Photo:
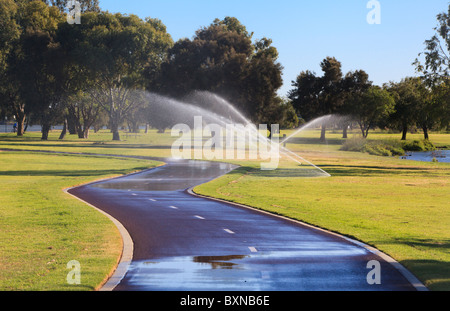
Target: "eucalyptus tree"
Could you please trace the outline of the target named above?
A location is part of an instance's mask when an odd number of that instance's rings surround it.
[[[421,90],[422,86],[422,82],[420,78],[414,77],[408,77],[397,83],[392,82],[386,86],[388,90],[394,98],[395,102],[395,112],[390,117],[390,122],[392,126],[402,131],[402,140],[406,140],[408,131],[411,127],[415,126],[419,117],[419,108],[422,104],[423,99]]]
[[[419,58],[424,54],[424,63],[417,59],[414,63],[418,72],[426,85],[422,90],[423,99],[419,108],[418,120],[418,124],[423,130],[425,139],[429,138],[429,129],[436,127],[448,127],[449,122],[450,106],[449,99],[450,95],[448,88],[450,77],[450,3],[447,10],[437,15],[437,19],[438,25],[434,28],[435,34],[429,39],[425,41],[425,51],[419,54]]]
[[[60,122],[63,109],[63,104],[61,100],[63,88],[62,82],[61,71],[64,61],[60,52],[59,47],[56,41],[56,33],[58,26],[64,19],[60,12],[55,8],[38,1],[33,1],[24,6],[20,21],[24,24],[24,29],[21,40],[20,62],[18,74],[21,82],[23,96],[26,102],[30,105],[30,109],[39,121],[42,127],[42,139],[47,141],[49,131],[52,125]]]
[[[97,103],[93,101],[89,94],[81,91],[77,93],[66,95],[65,102],[68,116],[73,124],[75,132],[80,139],[85,139],[89,138],[89,133],[91,128],[95,123],[99,117],[102,111],[102,107]],[[67,119],[64,121],[68,121]]]
[[[345,100],[345,93],[343,89],[343,76],[341,68],[341,63],[333,57],[326,57],[320,64],[323,75],[317,77],[315,72],[308,71],[302,71],[297,77],[296,81],[292,81],[293,88],[289,93],[289,97],[292,101],[293,105],[299,114],[307,121],[309,121],[315,118],[339,112]],[[325,141],[326,137],[326,123],[324,122],[322,126],[320,141]]]
[[[6,70],[6,62],[7,56],[11,50],[13,42],[19,38],[20,32],[20,26],[17,22],[16,17],[18,6],[14,0],[0,0],[0,70]]]
[[[83,91],[88,93],[93,101],[100,106],[108,113],[110,126],[113,136],[113,140],[120,140],[119,128],[124,121],[128,113],[132,111],[138,103],[130,95],[130,91],[143,88],[146,84],[145,73],[148,68],[156,68],[166,58],[166,52],[173,42],[160,21],[150,18],[143,20],[135,15],[112,14],[107,12],[88,12],[81,15],[81,25],[70,25],[66,23],[60,27],[59,41],[65,52],[72,61],[76,69],[74,73],[85,83]]]
[[[450,5],[449,3],[447,12],[443,12],[437,15],[438,25],[434,28],[435,32],[432,38],[425,41],[425,51],[419,54],[419,56],[424,55],[425,61],[423,64],[418,58],[414,63],[418,72],[422,74],[428,84],[440,83],[442,79],[447,80],[450,75]]]
[[[423,130],[424,139],[428,141],[431,130],[439,130],[448,127],[450,110],[450,84],[448,79],[446,80],[441,79],[441,83],[430,86],[426,81],[423,81],[418,90],[420,95],[420,100],[417,107],[416,125]]]
[[[214,93],[224,98],[235,106],[245,115],[255,123],[266,121],[275,122],[277,114],[272,114],[273,108],[280,105],[277,99],[277,90],[282,86],[282,67],[278,61],[278,53],[271,40],[266,38],[253,41],[252,35],[239,20],[233,17],[227,17],[222,20],[216,19],[208,26],[197,30],[193,39],[181,39],[170,49],[168,60],[162,66],[160,79],[160,92],[178,98],[184,98],[194,91],[206,91]],[[270,120],[266,120],[271,113]]]
[[[20,27],[16,19],[18,7],[14,0],[0,0],[0,108],[2,111],[2,117],[12,113],[14,111],[13,107],[17,102],[15,94],[18,94],[18,88],[14,86],[11,80],[11,71],[8,63],[8,59],[14,43],[20,36]],[[23,124],[21,130],[23,129]]]
[[[345,98],[342,107],[340,107],[339,112],[342,115],[347,115],[351,117],[353,113],[353,101],[360,96],[369,89],[372,85],[372,81],[369,80],[369,75],[363,70],[357,70],[355,71],[351,71],[346,74],[342,82],[343,84],[342,88],[344,93]],[[349,125],[352,121],[348,119],[344,118],[342,122],[343,128],[343,138],[349,138],[347,133]]]
[[[374,128],[385,121],[395,110],[395,103],[394,99],[388,91],[378,86],[372,86],[365,91],[355,96],[351,102],[352,104],[352,114],[356,119],[361,131],[363,138],[368,138],[369,130]]]
[[[17,124],[17,135],[22,136],[24,132],[24,124],[27,114],[32,112],[36,115],[43,126],[43,139],[47,138],[49,126],[59,110],[59,68],[58,46],[55,41],[55,34],[59,23],[63,17],[57,8],[51,7],[40,1],[15,1],[15,6],[6,0],[2,0],[2,6],[8,10],[2,12],[7,14],[5,21],[6,29],[14,29],[15,34],[7,45],[9,50],[3,59],[0,90],[3,104],[7,106],[14,114]]]

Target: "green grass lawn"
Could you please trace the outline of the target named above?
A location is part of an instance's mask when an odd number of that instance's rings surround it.
[[[235,160],[231,162],[241,165],[239,169],[221,178],[196,188],[198,193],[248,205],[293,218],[355,238],[376,247],[402,263],[432,290],[450,290],[450,177],[450,164],[406,161],[393,157],[381,157],[358,152],[340,151],[343,141],[340,131],[327,133],[327,143],[318,142],[319,133],[315,130],[305,132],[289,141],[286,146],[333,175],[326,178],[305,178],[305,168],[286,158],[281,159],[280,169],[272,172],[260,170],[258,161]],[[111,244],[117,245],[117,233],[105,217],[64,194],[60,189],[110,175],[122,174],[151,164],[143,161],[111,159],[104,161],[94,157],[66,156],[52,156],[50,164],[48,155],[4,152],[0,154],[1,211],[2,259],[0,269],[0,288],[46,290],[57,286],[64,290],[74,289],[65,283],[66,269],[65,264],[72,259],[79,260],[85,268],[91,267],[81,261],[94,262],[99,269],[83,281],[86,290],[94,289],[110,270],[117,258],[117,253],[105,255]],[[173,140],[169,132],[161,134],[152,131],[148,134],[122,136],[122,142],[112,142],[110,133],[104,132],[93,134],[86,142],[70,135],[63,141],[58,140],[59,132],[52,132],[49,141],[41,142],[39,133],[29,133],[23,138],[17,138],[11,134],[0,136],[0,148],[57,151],[166,157],[171,155],[170,145]],[[450,147],[450,134],[431,133],[431,141],[439,147]],[[369,134],[369,140],[400,140],[400,135],[377,131]],[[410,134],[408,140],[423,139],[420,134]],[[99,230],[98,223],[102,223],[105,229]],[[289,135],[293,131],[282,131]],[[79,229],[86,226],[91,229]]]
[[[107,217],[63,192],[64,188],[100,179],[124,174],[154,166],[155,162],[139,160],[85,156],[75,156],[14,152],[0,152],[0,291],[80,291],[96,289],[115,268],[122,250],[122,243],[118,230]],[[67,263],[73,259],[81,263],[81,285],[68,285],[66,279],[68,272]]]
[[[87,153],[101,154],[122,155],[148,156],[157,157],[167,157],[171,155],[171,144],[173,140],[169,131],[163,134],[157,134],[155,130],[151,130],[149,134],[131,134],[121,133],[122,141],[112,142],[112,134],[107,131],[102,131],[98,133],[92,133],[89,139],[85,140],[78,139],[76,135],[67,135],[64,140],[59,140],[59,131],[51,131],[49,134],[49,141],[40,141],[41,134],[37,132],[31,132],[20,138],[13,134],[0,134],[0,149],[42,150],[49,151]]]
[[[247,205],[282,215],[349,236],[369,244],[390,255],[411,271],[432,290],[450,290],[450,164],[442,163],[426,163],[402,160],[391,157],[372,156],[364,153],[339,151],[342,141],[339,133],[328,134],[328,144],[318,144],[319,132],[305,134],[287,146],[298,152],[333,176],[328,178],[305,178],[294,173],[300,169],[293,163],[283,162],[283,169],[272,172],[261,171],[257,165],[243,162],[241,168],[221,178],[195,188],[197,193]],[[438,134],[439,144],[450,145],[450,135]],[[391,134],[372,135],[374,139],[394,139]]]

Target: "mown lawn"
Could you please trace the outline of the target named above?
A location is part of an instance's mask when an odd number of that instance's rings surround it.
[[[402,160],[397,158],[373,156],[364,153],[338,151],[341,145],[340,133],[329,134],[329,144],[319,144],[316,133],[304,135],[286,146],[298,152],[329,173],[332,177],[310,178],[303,177],[298,166],[293,163],[282,162],[283,167],[273,172],[261,171],[258,165],[250,163],[241,163],[242,167],[226,176],[195,188],[197,193],[247,205],[289,217],[358,239],[373,246],[390,255],[410,270],[431,290],[450,290],[450,164],[442,163],[426,163]],[[438,134],[438,143],[442,145],[450,145],[450,135]],[[394,135],[380,134],[372,139],[395,139]]]
[[[328,172],[332,177],[310,178],[308,172],[318,172],[310,166],[302,166],[284,157],[277,171],[261,171],[258,161],[233,160],[242,167],[221,178],[196,188],[198,193],[244,204],[290,217],[352,237],[374,246],[393,257],[409,269],[432,290],[450,290],[450,164],[413,162],[393,157],[383,157],[339,150],[344,142],[339,131],[328,131],[326,144],[318,142],[319,133],[315,130],[302,133],[288,142],[287,147]],[[87,273],[83,284],[87,290],[95,288],[108,272],[117,256],[112,253],[108,262],[93,249],[108,252],[110,243],[115,245],[117,236],[108,242],[106,232],[115,231],[111,224],[102,216],[62,193],[62,188],[109,175],[122,174],[151,164],[147,162],[111,159],[105,162],[91,157],[54,157],[51,164],[47,155],[8,153],[0,154],[2,166],[0,180],[2,188],[0,192],[2,225],[6,215],[11,214],[12,227],[2,235],[2,248],[8,247],[11,255],[1,261],[0,288],[5,288],[5,279],[14,280],[16,289],[50,289],[55,283],[65,290],[74,289],[65,283],[66,263],[73,259],[81,258],[105,268],[93,273],[91,282]],[[50,141],[41,143],[39,133],[29,133],[23,138],[17,138],[10,134],[0,138],[0,148],[42,150],[166,157],[171,155],[171,133],[159,134],[152,131],[148,134],[124,136],[122,142],[112,142],[110,133],[104,132],[93,134],[89,140],[83,141],[69,135],[63,142],[58,140],[58,132],[51,133]],[[450,135],[431,133],[431,141],[439,147],[450,147]],[[400,135],[377,131],[369,135],[370,140],[400,140]],[[408,140],[422,139],[421,134],[410,134]],[[98,222],[104,223],[106,229],[98,231]],[[7,173],[4,164],[8,167],[19,167]],[[99,235],[86,234],[93,229]],[[87,226],[91,229],[79,230],[80,226]],[[59,210],[61,201],[66,208]],[[359,134],[355,130],[349,137]],[[293,131],[282,131],[288,135]]]
[[[120,235],[116,227],[106,216],[63,192],[65,188],[100,179],[124,174],[154,166],[155,162],[139,160],[85,156],[54,155],[19,152],[0,152],[0,291],[75,291],[95,290],[114,269],[120,257],[122,246]],[[81,285],[69,285],[65,279],[70,271],[67,267],[67,262],[77,260],[81,265]]]

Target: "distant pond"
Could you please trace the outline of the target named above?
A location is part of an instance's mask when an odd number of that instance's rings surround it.
[[[417,161],[432,162],[434,157],[438,162],[443,162],[450,163],[450,150],[435,150],[437,151],[419,152],[408,152],[406,157],[400,157],[403,159]]]

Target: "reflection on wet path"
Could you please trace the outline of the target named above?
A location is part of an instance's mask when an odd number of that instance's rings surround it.
[[[192,196],[184,191],[188,188],[204,183],[232,171],[236,166],[215,162],[167,160],[167,165],[136,174],[78,188],[76,192],[77,196],[100,208],[121,222],[129,232],[134,242],[134,258],[125,276],[115,290],[122,291],[192,291],[227,290],[242,291],[265,290],[269,291],[330,290],[410,290],[411,286],[398,271],[365,248],[338,237],[287,220],[228,204]],[[381,260],[383,284],[377,287],[367,284],[367,263],[373,259]]]
[[[193,262],[198,263],[203,263],[208,264],[210,265],[212,269],[232,269],[233,267],[238,266],[238,264],[232,262],[233,260],[242,259],[249,256],[241,255],[233,255],[229,256],[199,256],[193,257]]]
[[[206,182],[226,174],[236,168],[237,166],[225,163],[184,160],[174,160],[166,159],[167,165],[162,166],[154,169],[122,178],[116,179],[102,183],[96,184],[95,186],[106,189],[145,191],[172,191],[183,190]]]

